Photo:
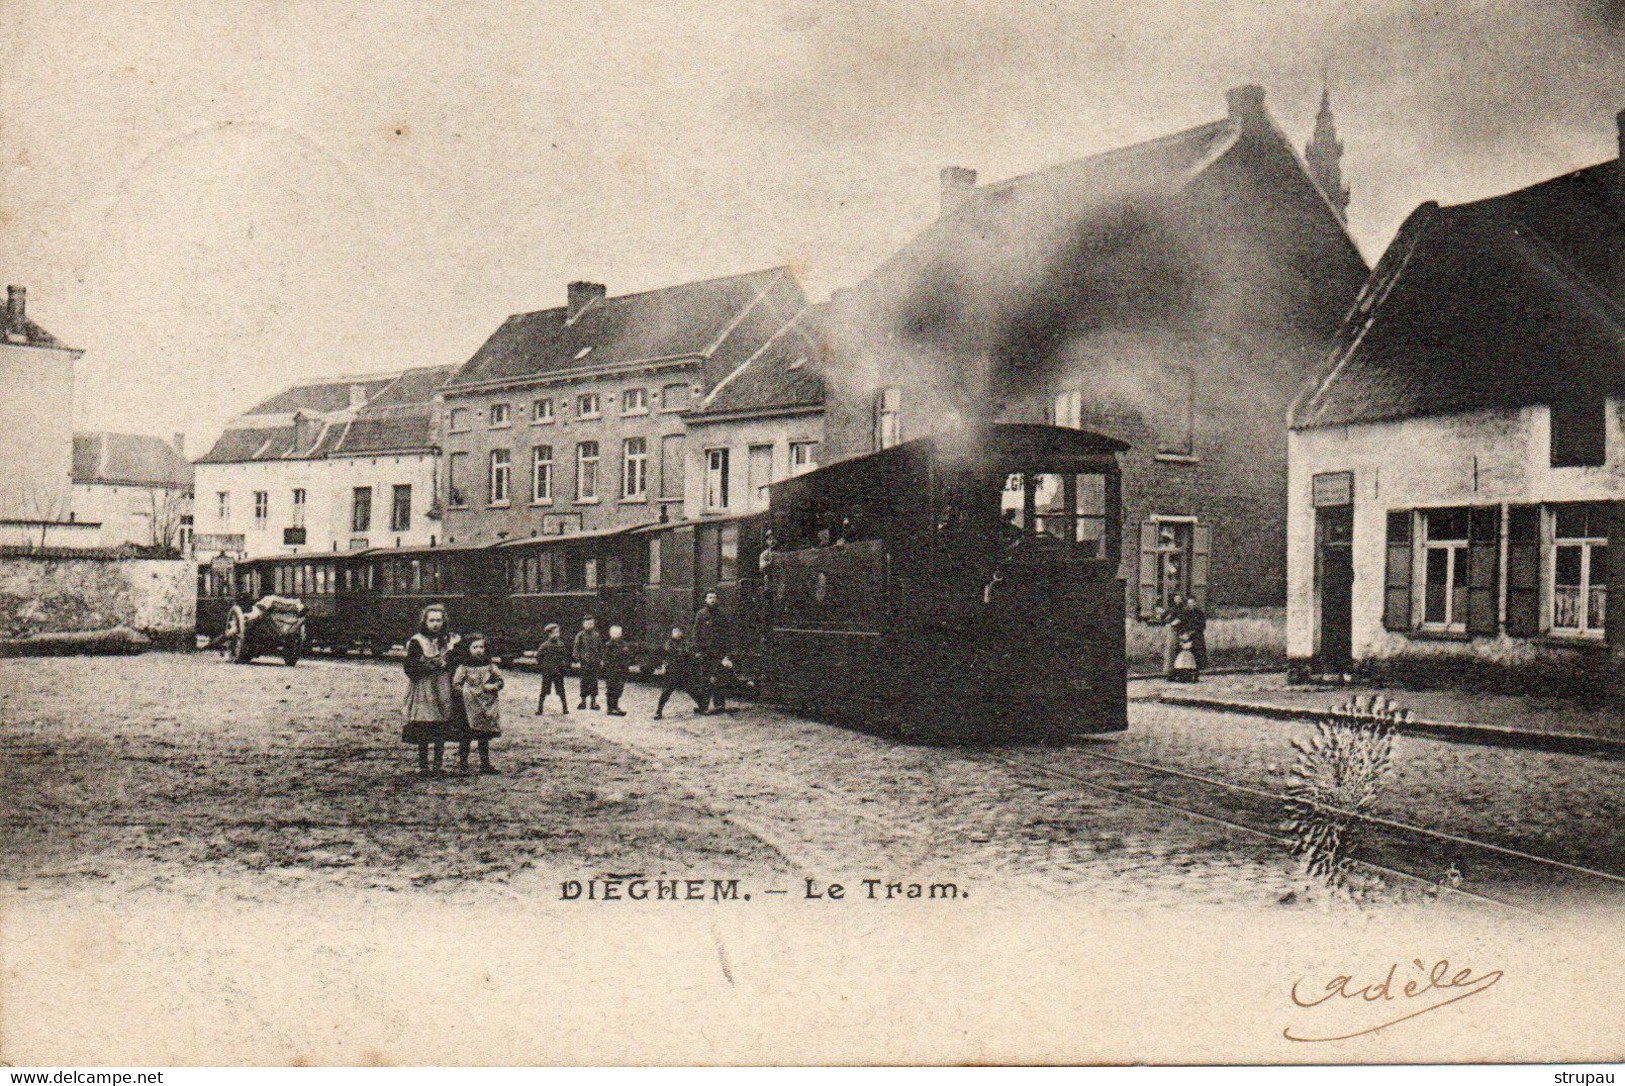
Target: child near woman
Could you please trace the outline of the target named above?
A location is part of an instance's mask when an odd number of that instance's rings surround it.
[[[462,696],[466,713],[466,732],[459,745],[459,771],[468,772],[471,745],[477,745],[480,761],[480,772],[490,774],[498,772],[489,759],[489,741],[501,735],[498,696],[505,682],[495,662],[488,657],[485,636],[475,633],[467,638],[467,659],[455,670],[452,683]]]

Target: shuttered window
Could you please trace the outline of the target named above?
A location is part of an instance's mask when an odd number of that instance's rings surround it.
[[[1511,637],[1530,638],[1540,635],[1541,510],[1538,505],[1513,505],[1508,508],[1507,601],[1506,634]]]
[[[1494,636],[1498,629],[1498,611],[1500,508],[1496,506],[1473,507],[1470,512],[1467,632],[1471,635]]]
[[[1137,612],[1142,621],[1152,621],[1170,605],[1175,595],[1184,596],[1206,609],[1208,601],[1212,544],[1212,529],[1210,525],[1183,520],[1160,520],[1153,518],[1142,522],[1140,533]]]
[[[1410,510],[1390,510],[1387,514],[1383,625],[1385,629],[1397,632],[1409,632],[1412,625],[1411,583],[1412,575],[1412,514]]]

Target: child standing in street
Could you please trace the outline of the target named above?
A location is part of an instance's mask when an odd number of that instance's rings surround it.
[[[628,715],[620,707],[620,700],[625,688],[631,661],[631,648],[624,639],[622,626],[612,623],[602,651],[602,671],[605,684],[606,714],[620,716]]]
[[[599,680],[603,659],[603,635],[597,630],[595,616],[587,615],[582,618],[582,626],[574,638],[573,654],[580,667],[580,681],[578,709],[598,709]]]
[[[495,662],[488,657],[485,638],[476,632],[467,639],[467,659],[455,670],[452,684],[462,695],[466,713],[466,732],[459,745],[459,771],[468,773],[471,744],[477,744],[481,773],[492,774],[497,772],[490,759],[488,741],[501,735],[498,696],[505,682]]]
[[[693,688],[693,657],[681,627],[673,627],[664,647],[661,670],[662,684],[654,719],[663,719],[663,711],[674,692],[681,690],[689,693],[696,703],[696,711],[702,711],[705,705]]]
[[[445,742],[460,739],[462,728],[451,676],[462,659],[459,639],[449,631],[449,616],[443,605],[431,604],[421,611],[419,629],[407,642],[404,669],[409,681],[402,741],[417,746],[419,773],[426,776],[441,771]]]
[[[544,639],[536,652],[536,664],[542,680],[541,693],[537,704],[536,715],[543,715],[548,695],[556,691],[561,703],[561,712],[567,716],[569,712],[565,681],[570,661],[570,650],[563,640],[560,625],[551,622],[544,629]]]

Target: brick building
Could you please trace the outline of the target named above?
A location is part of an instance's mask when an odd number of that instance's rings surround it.
[[[940,217],[861,284],[831,300],[831,333],[838,355],[829,372],[828,459],[860,454],[965,419],[982,417],[1083,426],[1129,441],[1124,477],[1129,613],[1143,624],[1174,591],[1194,593],[1217,618],[1211,632],[1223,644],[1226,615],[1255,630],[1261,617],[1278,652],[1285,599],[1286,412],[1293,397],[1312,376],[1367,271],[1338,210],[1266,112],[1261,88],[1232,89],[1227,117],[1186,131],[985,186],[962,167],[943,170]],[[1131,645],[1148,646],[1151,631],[1130,629]]]
[[[574,282],[567,289],[567,305],[510,317],[441,390],[446,542],[462,544],[603,529],[683,517],[689,492],[690,437],[684,414],[704,403],[806,308],[806,299],[789,270],[778,268],[612,297],[601,284]]]
[[[199,554],[226,552],[252,557],[362,549],[369,547],[432,545],[444,538],[436,500],[439,464],[434,415],[436,390],[452,374],[452,367],[424,367],[401,372],[328,379],[290,387],[232,420],[211,449],[197,462],[195,518]]]
[[[1620,273],[1625,243],[1625,169],[1617,158],[1504,195],[1452,206],[1424,203],[1407,219],[1373,273],[1327,361],[1324,380],[1294,410],[1290,440],[1289,656],[1299,671],[1342,672],[1352,667],[1441,674],[1451,669],[1525,667],[1572,678],[1625,649],[1624,563],[1611,552],[1625,534],[1625,285]],[[1620,148],[1625,155],[1625,114],[1619,115]]]

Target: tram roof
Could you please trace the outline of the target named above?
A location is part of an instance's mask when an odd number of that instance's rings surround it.
[[[601,539],[641,531],[660,526],[660,522],[650,521],[634,524],[587,531],[539,535],[517,539],[506,540],[490,545],[493,549],[503,549],[527,545],[565,543],[577,540]]]
[[[1040,424],[1018,423],[989,423],[959,428],[908,441],[885,450],[839,461],[800,476],[794,476],[771,485],[774,495],[796,492],[808,487],[819,488],[834,483],[860,480],[870,475],[883,474],[909,462],[951,463],[957,461],[974,463],[989,459],[1064,457],[1108,457],[1131,448],[1128,443],[1094,431]]]

